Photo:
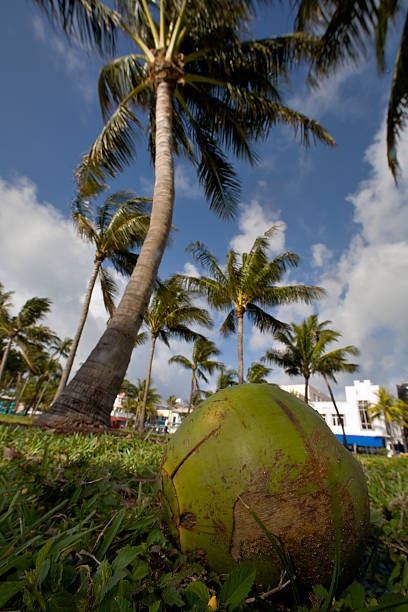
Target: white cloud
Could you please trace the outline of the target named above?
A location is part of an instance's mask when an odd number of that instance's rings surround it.
[[[177,164],[175,170],[175,189],[177,196],[182,196],[187,198],[196,199],[202,197],[202,191],[198,182],[196,175],[191,171],[189,171],[185,165]]]
[[[257,237],[261,236],[267,230],[274,225],[280,226],[269,241],[269,247],[271,252],[276,253],[282,252],[284,248],[286,224],[279,219],[279,212],[271,210],[266,210],[261,206],[257,200],[252,200],[249,205],[240,204],[241,213],[238,221],[238,225],[241,233],[231,239],[230,243],[230,247],[240,252],[248,252]]]
[[[307,90],[305,88],[294,95],[288,102],[288,107],[297,109],[304,114],[315,119],[328,114],[344,117],[359,116],[363,112],[363,108],[356,95],[345,92],[345,84],[352,78],[361,78],[361,74],[366,67],[363,62],[359,66],[349,63],[336,70],[331,76],[321,81],[320,87]]]
[[[332,256],[333,252],[323,243],[317,243],[312,245],[312,266],[317,267],[322,267],[326,265]]]
[[[35,16],[32,22],[33,31],[36,39],[50,47],[53,52],[52,57],[55,64],[58,69],[63,68],[68,75],[72,78],[85,100],[90,101],[96,96],[96,90],[94,80],[89,78],[90,59],[85,49],[81,47],[78,43],[73,41],[69,44],[67,40],[60,35],[55,34],[51,29],[47,29],[44,22],[39,16]]]
[[[356,191],[347,198],[355,207],[355,220],[361,226],[338,261],[325,268],[319,283],[328,290],[328,297],[321,306],[320,319],[331,319],[334,328],[342,332],[344,344],[355,344],[362,351],[359,358],[360,370],[358,376],[368,378],[381,385],[386,385],[395,393],[395,383],[407,379],[408,337],[407,314],[408,292],[408,241],[406,231],[408,219],[408,175],[403,176],[397,190],[386,164],[384,128],[382,128],[365,154],[370,167],[369,177],[359,185]],[[408,141],[406,134],[399,146],[399,155],[402,169],[408,167]]]
[[[52,300],[51,311],[45,323],[61,337],[73,336],[79,319],[83,299],[93,266],[93,248],[78,237],[70,220],[63,217],[61,213],[50,204],[39,202],[35,186],[28,178],[20,178],[12,183],[0,179],[0,200],[2,204],[0,211],[0,279],[7,291],[14,291],[13,301],[17,310],[28,299],[34,296],[47,297]],[[103,305],[100,289],[96,285],[90,310],[79,348],[76,366],[85,359],[106,327],[107,315]]]

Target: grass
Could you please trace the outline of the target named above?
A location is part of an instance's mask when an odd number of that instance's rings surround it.
[[[0,423],[7,423],[27,425],[31,425],[33,420],[34,419],[30,416],[26,416],[13,414],[4,414],[0,413]]]
[[[0,425],[0,446],[8,449],[0,460],[0,611],[91,611],[112,612],[181,610],[196,612],[212,609],[227,610],[295,610],[294,605],[282,599],[280,592],[264,601],[254,583],[255,575],[251,569],[240,568],[226,577],[211,574],[176,550],[160,529],[158,491],[155,475],[158,471],[164,447],[152,439],[122,438],[106,434],[95,436],[74,435],[70,437],[24,427]],[[332,601],[329,609],[342,612],[353,610],[408,610],[408,459],[364,457],[362,461],[367,476],[372,506],[372,535],[365,562],[356,581]],[[327,609],[328,593],[318,584],[296,609],[315,612]]]

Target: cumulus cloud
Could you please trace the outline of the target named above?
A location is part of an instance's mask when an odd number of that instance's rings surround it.
[[[395,384],[407,379],[408,373],[406,367],[408,352],[407,304],[408,300],[408,241],[406,231],[408,219],[408,175],[402,177],[398,189],[395,185],[386,164],[384,127],[383,126],[366,152],[366,160],[369,165],[369,175],[348,198],[355,208],[354,220],[360,227],[339,260],[326,267],[319,282],[327,289],[328,296],[320,310],[320,318],[332,320],[334,328],[342,332],[344,344],[356,344],[361,350],[359,376],[370,379],[395,391]],[[402,169],[408,166],[408,139],[406,134],[398,147]]]
[[[78,237],[70,220],[66,218],[51,204],[39,201],[35,185],[29,179],[22,177],[10,183],[0,179],[0,200],[2,204],[0,211],[0,279],[7,291],[14,291],[13,302],[18,310],[26,300],[34,296],[47,297],[52,300],[51,312],[48,316],[46,322],[60,337],[72,337],[78,323],[83,299],[93,266],[93,248]],[[85,359],[106,327],[107,315],[103,305],[100,289],[96,286],[74,369]],[[121,279],[121,288],[125,283]]]
[[[202,197],[202,191],[198,182],[198,180],[194,172],[189,170],[185,165],[177,164],[175,170],[175,189],[177,196],[181,196],[186,198],[197,199]]]
[[[285,236],[286,224],[279,219],[279,212],[270,209],[266,210],[257,200],[252,200],[249,205],[240,204],[240,208],[241,212],[238,220],[239,234],[232,238],[230,242],[230,247],[240,252],[248,252],[257,237],[261,235],[271,227],[275,225],[279,226],[277,230],[273,235],[269,242],[269,249],[271,253],[278,253],[283,251],[285,243]]]
[[[354,94],[352,87],[348,93],[344,87],[353,78],[361,78],[361,74],[365,68],[364,62],[357,66],[353,64],[349,63],[336,70],[331,76],[323,80],[319,88],[314,88],[307,91],[302,90],[292,96],[288,102],[289,107],[300,110],[304,115],[316,118],[329,114],[344,117],[359,116],[364,110],[363,105],[359,100],[357,94]]]
[[[333,253],[325,244],[321,243],[317,243],[312,246],[312,266],[317,267],[323,267],[331,258]]]
[[[78,43],[74,42],[68,45],[68,41],[47,29],[43,20],[40,16],[35,16],[32,21],[33,32],[36,39],[50,47],[53,52],[53,57],[59,69],[62,67],[65,71],[74,81],[85,100],[89,101],[93,99],[96,94],[95,86],[92,79],[89,79],[89,72],[90,58],[86,54],[86,50],[80,47]]]

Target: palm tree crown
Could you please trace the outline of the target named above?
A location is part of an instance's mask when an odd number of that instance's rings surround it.
[[[273,228],[255,240],[249,252],[240,254],[234,250],[228,251],[226,267],[221,267],[216,259],[201,242],[192,243],[188,248],[195,258],[209,273],[209,277],[182,277],[188,287],[204,294],[212,307],[228,313],[220,329],[221,333],[226,336],[235,332],[238,326],[238,364],[239,382],[243,383],[243,319],[245,314],[262,333],[270,329],[273,333],[285,329],[286,325],[261,308],[266,305],[272,307],[300,301],[307,303],[324,295],[324,290],[318,287],[301,285],[282,286],[278,284],[289,267],[296,267],[299,259],[295,253],[287,252],[276,257],[271,260],[268,255],[268,244],[271,234],[277,229]]]
[[[189,412],[192,409],[195,397],[200,397],[200,391],[198,381],[200,379],[208,383],[207,373],[209,376],[217,369],[222,369],[222,364],[212,358],[220,353],[213,342],[205,338],[200,337],[194,343],[191,360],[182,355],[176,355],[169,359],[169,363],[176,363],[186,369],[191,370],[191,384],[189,404]]]
[[[26,301],[16,316],[11,316],[5,307],[0,310],[0,333],[7,339],[0,367],[0,381],[2,376],[10,350],[15,342],[17,345],[24,359],[31,369],[33,364],[29,353],[38,348],[42,348],[54,338],[55,334],[47,327],[38,324],[50,310],[51,301],[47,298],[33,297]]]
[[[384,387],[380,387],[378,394],[378,398],[376,403],[371,405],[367,410],[370,420],[378,418],[383,418],[385,422],[387,432],[393,443],[393,434],[392,423],[396,423],[404,427],[408,427],[408,414],[407,405],[401,399],[396,399],[394,395],[388,392]]]

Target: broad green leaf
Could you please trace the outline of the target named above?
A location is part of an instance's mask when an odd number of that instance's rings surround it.
[[[136,582],[139,582],[149,574],[149,568],[147,564],[142,564],[137,566],[134,570],[132,574],[132,580]]]
[[[189,583],[185,590],[192,592],[198,596],[200,600],[206,602],[207,604],[211,596],[207,586],[202,582],[200,581],[196,581]]]
[[[172,606],[183,607],[184,602],[180,594],[174,586],[167,586],[162,592],[162,597],[164,602],[168,605]]]
[[[149,606],[149,611],[147,612],[158,612],[160,608],[161,604],[160,600],[158,600],[154,602],[154,603]]]
[[[22,590],[25,584],[23,580],[19,581],[9,581],[0,583],[0,607],[2,607],[15,595],[21,590]]]
[[[38,575],[38,584],[39,586],[43,583],[47,576],[49,572],[51,566],[51,562],[50,559],[45,559],[39,570]]]
[[[240,605],[242,602],[248,595],[254,582],[256,574],[256,570],[254,568],[244,567],[239,567],[231,573],[223,585],[220,592],[219,600],[228,610],[232,610]]]
[[[35,566],[37,571],[39,571],[47,557],[48,554],[55,540],[51,539],[44,544],[39,551],[37,555],[36,560]]]

